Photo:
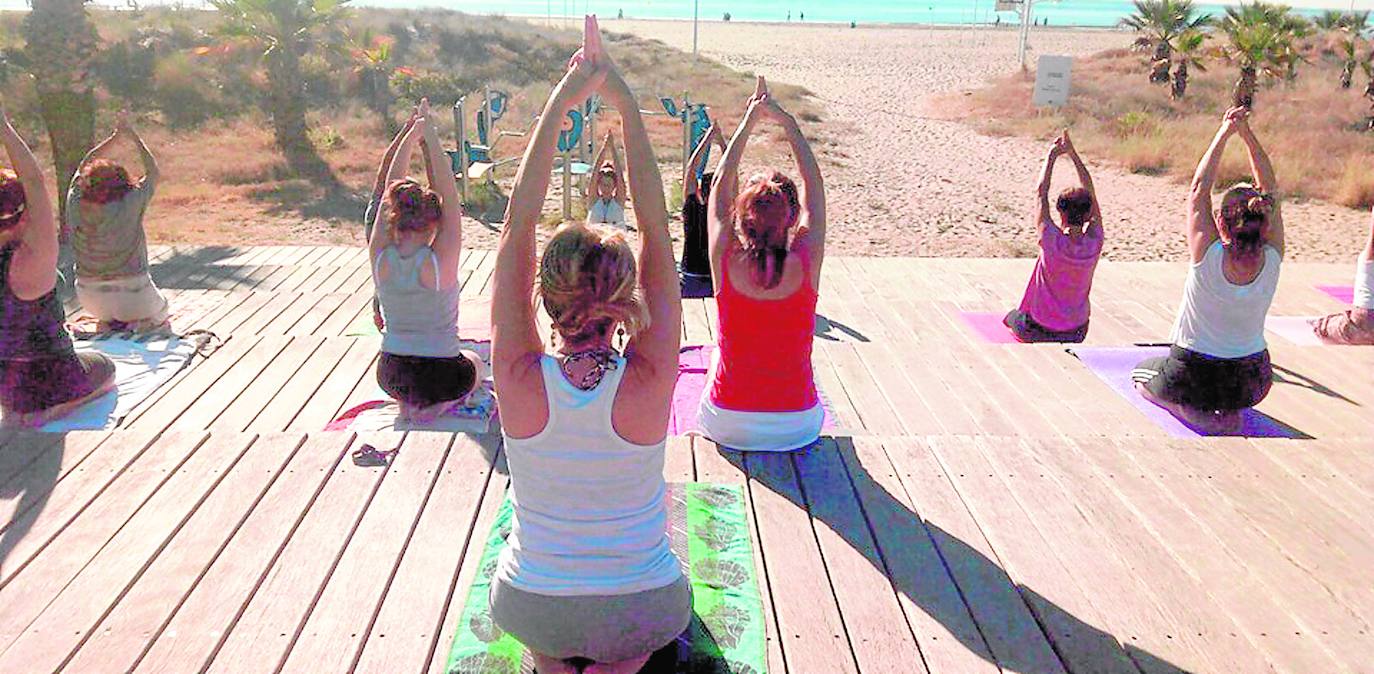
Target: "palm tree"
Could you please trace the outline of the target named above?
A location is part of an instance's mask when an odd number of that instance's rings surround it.
[[[41,116],[48,132],[55,171],[60,185],[71,177],[94,139],[95,107],[93,67],[99,46],[99,37],[86,11],[85,0],[32,0],[31,10],[23,21],[22,29],[26,44],[20,64],[34,77]],[[66,189],[58,189],[59,212],[65,214]]]
[[[389,110],[393,97],[390,87],[390,78],[395,69],[392,62],[395,55],[393,40],[377,36],[369,29],[353,40],[353,47],[351,53],[355,63],[353,71],[358,93],[370,110],[377,114],[388,136],[396,130],[391,127],[395,124],[390,115]]]
[[[1297,39],[1307,34],[1309,25],[1305,19],[1292,13],[1287,6],[1259,2],[1243,3],[1238,7],[1227,7],[1225,17],[1217,24],[1228,41],[1216,51],[1221,58],[1240,67],[1240,75],[1234,88],[1233,105],[1251,108],[1261,75],[1274,79],[1292,79],[1296,74],[1296,66],[1302,59],[1297,50]]]
[[[221,31],[225,36],[250,41],[262,48],[268,83],[266,107],[272,121],[275,143],[299,171],[316,172],[324,167],[307,135],[304,82],[300,70],[301,59],[320,43],[321,34],[336,26],[346,14],[348,0],[209,0],[222,17]]]
[[[1342,14],[1341,19],[1336,28],[1341,34],[1340,44],[1342,63],[1342,69],[1340,77],[1340,87],[1348,90],[1352,84],[1354,73],[1360,62],[1359,52],[1368,25],[1369,11],[1346,14]]]
[[[1179,100],[1183,98],[1186,92],[1190,68],[1205,72],[1206,68],[1203,58],[1202,47],[1208,36],[1200,30],[1187,32],[1177,37],[1174,49],[1174,59],[1176,63],[1172,78],[1171,96],[1173,100]]]
[[[1178,37],[1190,32],[1198,32],[1211,21],[1210,15],[1198,14],[1191,0],[1134,0],[1136,13],[1122,20],[1120,24],[1146,34],[1142,39],[1152,45],[1154,49],[1149,80],[1153,83],[1169,83],[1172,52],[1176,49]]]

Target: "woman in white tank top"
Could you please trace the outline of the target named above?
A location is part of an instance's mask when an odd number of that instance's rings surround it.
[[[1313,321],[1314,332],[1324,343],[1350,345],[1374,345],[1374,211],[1371,211],[1370,231],[1363,252],[1358,260],[1353,289],[1352,307],[1342,312],[1326,316]]]
[[[1141,362],[1133,374],[1139,393],[1169,411],[1189,425],[1208,434],[1234,434],[1240,430],[1241,410],[1257,405],[1269,392],[1273,376],[1264,335],[1265,318],[1276,291],[1284,248],[1284,233],[1273,168],[1265,151],[1249,126],[1247,108],[1233,108],[1226,113],[1223,123],[1193,177],[1187,236],[1191,262],[1180,310],[1172,331],[1170,355]],[[1246,144],[1256,185],[1238,184],[1225,192],[1220,209],[1213,213],[1211,193],[1225,146],[1232,135],[1238,135]]]
[[[686,629],[691,619],[690,587],[669,545],[663,471],[665,438],[679,344],[681,309],[660,176],[637,103],[602,47],[594,18],[588,17],[584,45],[554,90],[534,130],[512,194],[506,231],[498,250],[493,285],[493,370],[501,409],[514,512],[512,535],[494,574],[490,599],[494,621],[530,649],[540,673],[573,672],[572,658],[594,661],[586,672],[633,672]],[[597,91],[622,114],[631,189],[642,233],[638,263],[620,231],[599,225],[571,224],[556,232],[537,261],[535,232],[548,185],[559,125],[566,112]],[[547,354],[538,331],[532,293],[538,271],[538,296],[553,322],[558,349]],[[628,337],[623,354],[613,349],[612,340],[619,330]]]

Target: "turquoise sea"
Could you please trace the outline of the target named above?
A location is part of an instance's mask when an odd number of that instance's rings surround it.
[[[594,13],[606,19],[615,18],[622,10],[627,18],[692,19],[694,10],[703,20],[721,20],[727,12],[733,20],[782,22],[793,21],[873,24],[878,23],[965,24],[993,23],[1000,17],[1003,24],[1017,22],[1015,12],[995,13],[993,0],[354,0],[353,5],[395,8],[444,8],[470,13],[569,18],[569,22],[585,13]],[[1113,26],[1134,10],[1129,0],[1044,0],[1034,4],[1033,15],[1037,20],[1047,19],[1051,26]],[[1347,9],[1353,5],[1349,0],[1289,0],[1289,4],[1303,13],[1314,14],[1325,8]],[[142,0],[139,5],[178,4],[190,7],[202,6],[201,0]],[[26,0],[0,0],[0,9],[27,9]],[[1223,12],[1223,4],[1199,4],[1204,11],[1219,15]],[[125,0],[95,0],[97,5],[127,7]],[[1374,9],[1374,0],[1355,0],[1353,6],[1359,9]]]

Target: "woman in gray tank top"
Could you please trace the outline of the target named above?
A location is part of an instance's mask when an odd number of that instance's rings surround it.
[[[0,170],[0,426],[36,427],[114,389],[114,364],[98,352],[77,354],[65,329],[63,307],[56,293],[58,248],[57,223],[39,164],[0,108],[0,139],[16,171]]]
[[[477,354],[462,349],[457,332],[459,304],[458,270],[461,256],[461,201],[451,173],[435,130],[428,118],[428,101],[423,100],[411,127],[405,134],[387,172],[385,196],[372,228],[369,247],[374,283],[384,325],[377,375],[380,386],[401,405],[401,419],[423,423],[431,421],[449,404],[467,397],[484,377],[482,362]],[[429,188],[405,176],[413,147],[422,143]]]

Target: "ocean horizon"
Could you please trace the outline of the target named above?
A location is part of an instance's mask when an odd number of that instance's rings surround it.
[[[692,19],[694,14],[704,21],[721,21],[728,12],[733,21],[819,23],[976,25],[1017,23],[1015,11],[995,12],[994,0],[887,0],[856,2],[846,0],[501,0],[353,0],[351,6],[393,9],[446,9],[473,14],[569,20],[591,12],[609,21],[623,14],[626,19]],[[1135,10],[1130,0],[1046,0],[1033,5],[1033,17],[1052,26],[1113,27]],[[1374,0],[1347,2],[1336,0],[1297,0],[1287,3],[1300,13],[1311,16],[1328,9],[1374,10]],[[137,6],[179,5],[192,8],[209,7],[203,0],[138,0]],[[27,0],[0,0],[0,10],[28,10]],[[1221,16],[1227,3],[1198,3],[1199,11]],[[98,0],[93,5],[127,10],[131,3],[126,0]]]

